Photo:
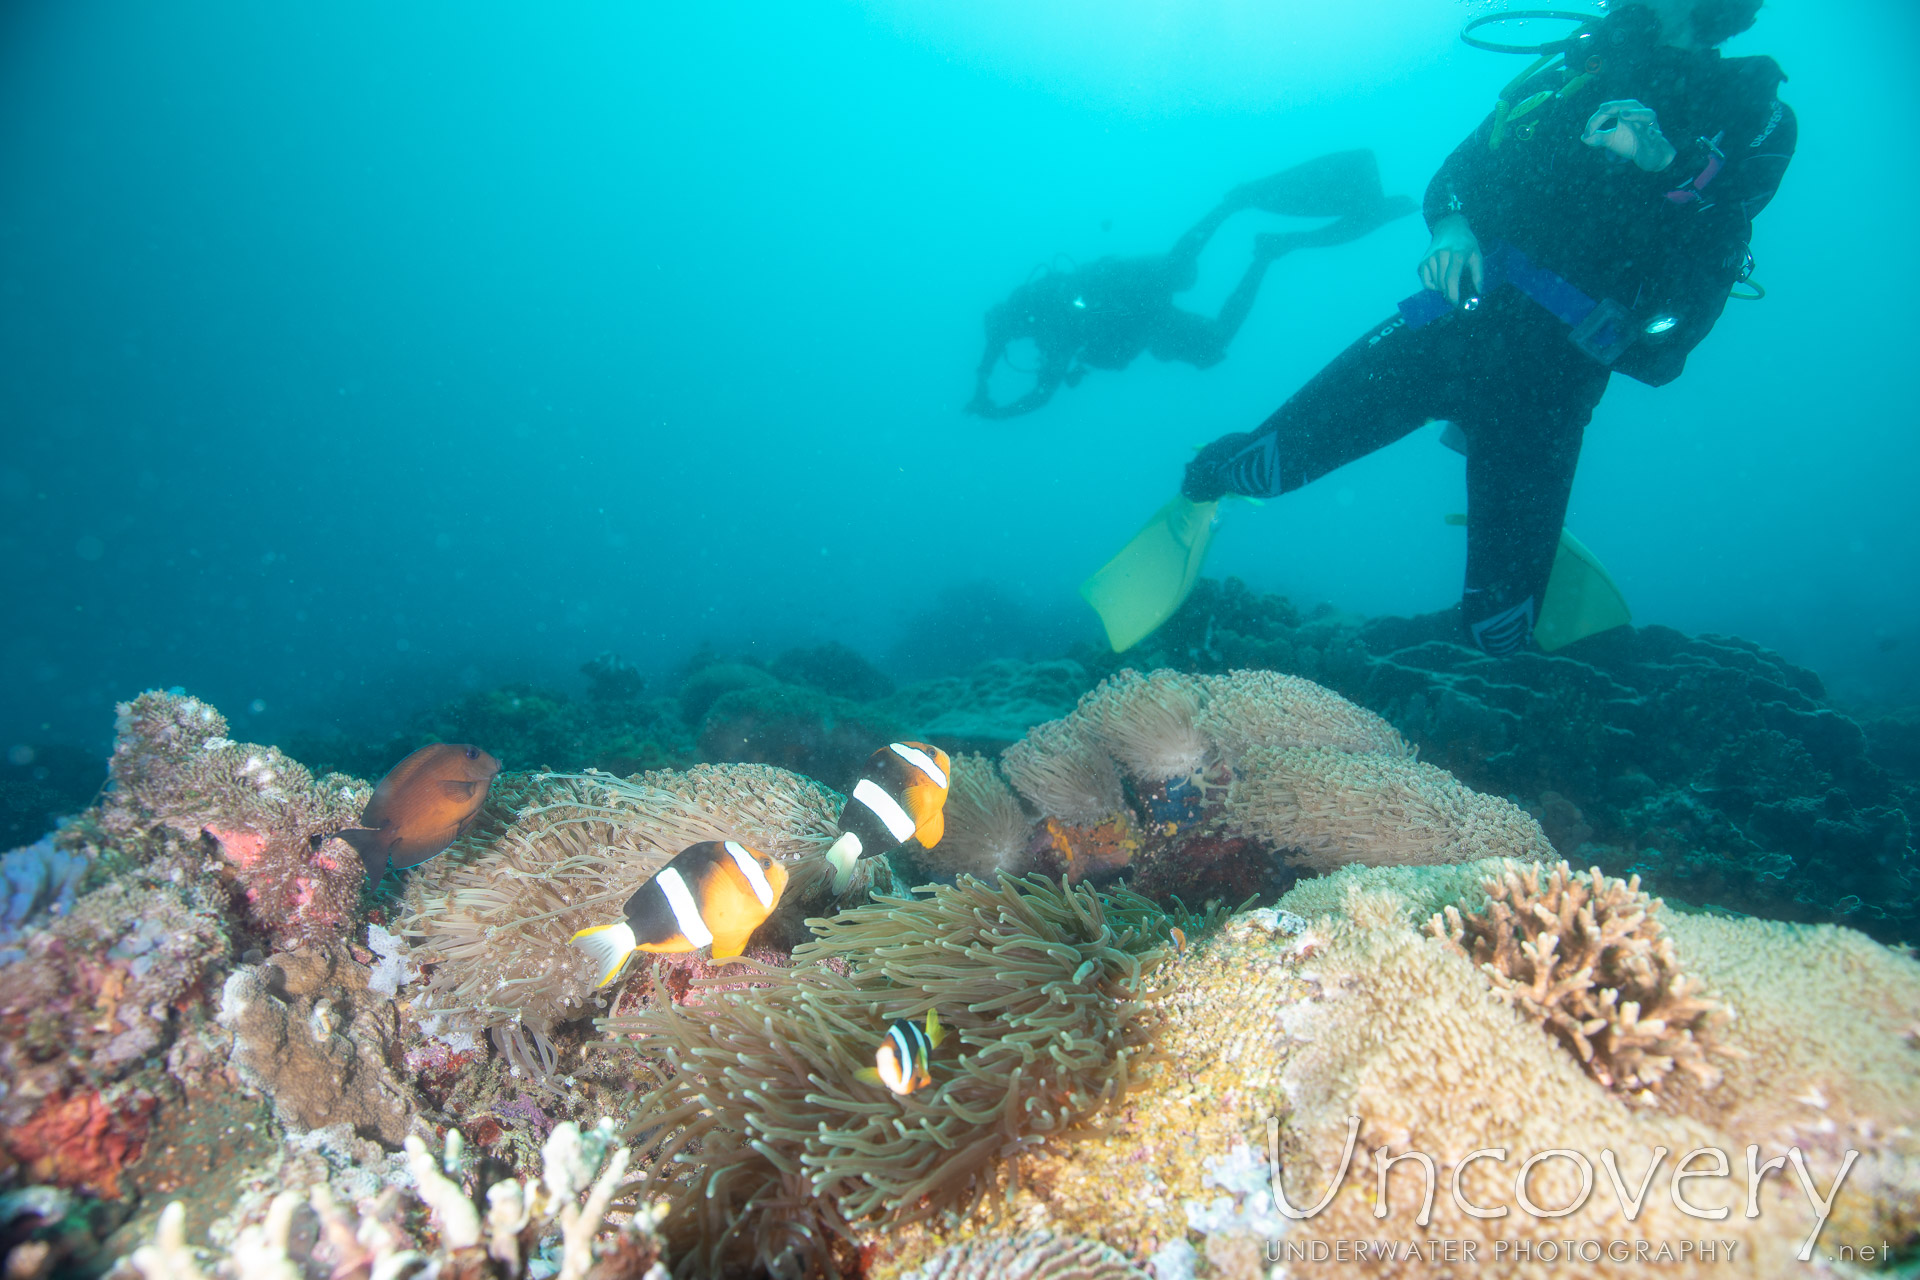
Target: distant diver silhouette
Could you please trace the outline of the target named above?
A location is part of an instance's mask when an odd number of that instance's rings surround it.
[[[1122,370],[1144,351],[1163,361],[1182,361],[1204,369],[1218,363],[1251,309],[1270,264],[1295,249],[1336,245],[1354,240],[1418,208],[1412,198],[1382,194],[1376,158],[1368,149],[1326,155],[1234,189],[1163,256],[1107,257],[1071,271],[1048,270],[986,313],[986,342],[967,412],[997,420],[1022,415],[1044,407],[1061,385],[1075,386],[1090,368]],[[1294,217],[1323,217],[1335,220],[1315,229],[1257,236],[1252,261],[1217,315],[1209,318],[1176,308],[1172,298],[1197,283],[1197,259],[1216,231],[1233,215],[1249,208]],[[1031,338],[1040,354],[1033,388],[1004,406],[993,402],[988,385],[1009,344]]]

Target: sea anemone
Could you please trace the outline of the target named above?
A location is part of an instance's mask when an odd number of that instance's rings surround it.
[[[951,783],[944,809],[945,833],[935,846],[916,855],[917,864],[928,872],[945,878],[964,872],[990,878],[999,871],[1018,872],[1026,869],[1028,837],[1033,823],[991,759],[975,754],[962,754],[952,759]]]
[[[1043,814],[1077,825],[1092,826],[1108,820],[1124,806],[1123,786],[1114,762],[1077,716],[1040,724],[1002,753],[1002,764],[1015,788]]]
[[[658,771],[623,780],[599,773],[503,775],[496,779],[480,821],[445,856],[412,872],[397,931],[411,938],[414,958],[431,965],[431,977],[415,1008],[430,1029],[456,1040],[489,1031],[516,1066],[544,1075],[554,1064],[549,1038],[555,1025],[581,1014],[598,978],[586,956],[567,944],[575,931],[616,918],[626,898],[685,847],[705,840],[738,839],[797,868],[825,862],[818,855],[832,839],[840,801],[829,789],[781,769],[758,765],[702,765],[684,773]],[[787,894],[798,903],[821,878],[795,875]]]
[[[1288,852],[1290,863],[1323,872],[1347,865],[1421,865],[1468,862],[1494,855],[1540,861],[1552,856],[1553,850],[1534,818],[1506,800],[1471,790],[1445,770],[1388,753],[1358,754],[1323,748],[1253,748],[1244,751],[1227,796],[1227,828],[1231,834],[1250,836]]]
[[[782,1271],[798,1265],[838,1275],[856,1228],[900,1225],[971,1207],[995,1187],[997,1162],[1041,1143],[1087,1132],[1086,1121],[1122,1096],[1160,1018],[1148,1001],[1150,973],[1166,958],[1167,917],[1138,895],[1061,886],[1038,876],[988,882],[969,877],[810,922],[819,937],[794,951],[795,968],[756,967],[767,985],[603,1021],[602,1028],[666,1063],[664,1078],[635,1107],[644,1194],[670,1197],[681,1275],[723,1275],[751,1265]],[[859,1078],[892,1020],[923,1018],[936,1009],[948,1037],[932,1059],[933,1084],[903,1097]]]
[[[1264,670],[1238,670],[1225,675],[1198,677],[1203,698],[1196,722],[1224,759],[1237,769],[1244,754],[1253,748],[1318,747],[1346,752],[1411,757],[1414,750],[1387,720],[1306,679]]]
[[[1166,668],[1144,676],[1128,669],[1108,679],[1082,699],[1074,715],[1088,723],[1094,738],[1137,781],[1150,784],[1191,776],[1203,768],[1212,746],[1199,724],[1204,687],[1199,679]]]

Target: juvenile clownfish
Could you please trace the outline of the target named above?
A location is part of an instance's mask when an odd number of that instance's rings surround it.
[[[951,766],[947,754],[930,744],[898,741],[872,753],[839,818],[839,835],[826,854],[834,868],[833,893],[844,893],[850,883],[855,863],[862,858],[877,856],[915,840],[923,848],[933,848],[944,835],[944,807],[949,787]]]
[[[931,1084],[929,1061],[932,1050],[942,1043],[945,1034],[935,1010],[929,1010],[924,1026],[906,1019],[894,1022],[876,1050],[876,1067],[856,1071],[856,1078],[869,1083],[883,1084],[896,1094],[904,1096]]]
[[[412,868],[444,851],[471,825],[486,798],[493,778],[501,771],[500,761],[477,747],[463,744],[433,744],[410,753],[380,780],[357,825],[334,833],[359,853],[370,881],[378,883],[388,868]]]
[[[741,955],[752,932],[772,914],[789,880],[785,867],[766,854],[729,840],[700,842],[683,850],[626,901],[620,921],[579,931],[569,941],[592,957],[600,975],[595,986],[605,986],[617,976],[632,952],[687,953],[711,945],[715,960]]]

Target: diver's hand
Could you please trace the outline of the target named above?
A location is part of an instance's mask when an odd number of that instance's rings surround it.
[[[1455,306],[1461,305],[1463,278],[1471,276],[1471,296],[1483,291],[1485,263],[1480,245],[1464,216],[1453,213],[1436,224],[1428,253],[1419,266],[1419,277],[1426,288],[1443,294]]]
[[[1676,149],[1660,130],[1655,111],[1636,100],[1615,100],[1603,104],[1589,119],[1581,140],[1589,147],[1602,148],[1650,173],[1658,173],[1671,165],[1676,155]]]

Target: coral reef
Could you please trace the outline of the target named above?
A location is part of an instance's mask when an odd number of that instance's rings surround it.
[[[876,745],[907,736],[906,727],[875,706],[850,701],[809,686],[769,683],[731,690],[713,700],[700,723],[698,738],[700,756],[707,761],[769,764],[803,774],[834,786],[848,789]]]
[[[1145,1005],[1151,973],[1165,960],[1167,919],[1142,898],[1059,887],[1041,879],[964,880],[911,898],[886,898],[813,924],[820,937],[796,949],[792,968],[758,968],[761,985],[691,1007],[664,1007],[602,1022],[606,1031],[665,1061],[664,1080],[635,1104],[643,1185],[670,1196],[678,1275],[728,1274],[748,1265],[842,1273],[850,1240],[862,1227],[895,1227],[973,1205],[995,1188],[997,1164],[1017,1152],[1074,1138],[1086,1121],[1124,1096],[1156,1023]],[[922,1018],[937,1009],[951,1045],[935,1053],[933,1086],[900,1098],[859,1078],[891,1020]]]
[[[1317,682],[1384,716],[1431,761],[1485,792],[1556,803],[1567,821],[1554,823],[1561,855],[1619,876],[1636,874],[1662,897],[1774,918],[1847,923],[1883,940],[1920,942],[1920,775],[1907,722],[1886,719],[1859,725],[1831,705],[1819,677],[1750,642],[1714,635],[1691,637],[1659,626],[1610,630],[1551,655],[1531,651],[1494,659],[1464,644],[1456,613],[1366,621],[1326,609],[1304,616],[1279,597],[1257,595],[1232,579],[1201,582],[1179,614],[1128,660],[1199,673],[1258,666]],[[1088,654],[1089,666],[1111,671],[1117,659]]]
[[[56,849],[51,834],[32,844],[0,855],[0,888],[6,895],[0,910],[0,967],[24,957],[25,952],[14,944],[21,940],[28,924],[43,913],[58,916],[70,913],[80,882],[91,861],[83,852]]]
[[[355,823],[371,792],[365,782],[335,773],[319,779],[275,748],[236,743],[226,737],[227,723],[213,707],[185,695],[150,691],[119,707],[116,744],[110,767],[112,782],[93,824],[123,847],[139,846],[157,827],[190,844],[213,841],[242,892],[250,925],[282,949],[339,937],[357,925],[364,871],[357,856],[345,844],[328,838],[335,831]]]
[[[1094,1241],[1037,1231],[1008,1238],[984,1238],[967,1241],[942,1251],[901,1280],[1151,1280],[1149,1274],[1120,1254]]]
[[[306,1196],[289,1189],[274,1196],[261,1222],[242,1229],[212,1271],[221,1280],[293,1280],[305,1274],[327,1274],[338,1280],[366,1280],[410,1274],[505,1277],[552,1276],[561,1280],[661,1280],[658,1207],[649,1206],[611,1226],[606,1218],[629,1153],[613,1143],[610,1123],[584,1133],[573,1122],[560,1124],[545,1144],[543,1173],[522,1181],[502,1179],[485,1186],[486,1214],[483,1220],[469,1191],[450,1176],[463,1169],[463,1145],[458,1130],[448,1132],[444,1154],[431,1153],[418,1137],[408,1138],[409,1165],[416,1196],[431,1211],[439,1240],[430,1247],[416,1246],[409,1237],[407,1208],[391,1189],[360,1212],[341,1204],[325,1181],[314,1184]],[[161,1213],[152,1242],[134,1251],[114,1280],[206,1280],[207,1275],[188,1243],[183,1208],[176,1202]],[[319,1230],[296,1230],[297,1214],[309,1206]]]
[[[808,686],[833,696],[857,702],[868,702],[886,698],[895,693],[895,682],[852,649],[835,641],[813,647],[789,649],[770,663],[769,671],[775,677],[790,684]]]
[[[1508,867],[1484,885],[1489,901],[1486,912],[1463,914],[1451,904],[1429,921],[1427,932],[1450,943],[1486,972],[1499,996],[1563,1041],[1601,1085],[1647,1099],[1677,1067],[1710,1086],[1721,1078],[1707,1057],[1727,1016],[1723,1004],[1699,994],[1697,982],[1681,970],[1672,941],[1656,916],[1663,904],[1640,891],[1638,878],[1622,883],[1595,870],[1577,875],[1562,861],[1551,868],[1543,887],[1540,866]]]
[[[393,999],[369,988],[368,973],[337,945],[273,956],[262,965],[237,967],[223,985],[218,1016],[219,1024],[233,1035],[231,1062],[243,1083],[270,1098],[278,1122],[293,1133],[344,1124],[356,1135],[396,1149],[406,1136],[418,1105],[411,1086],[392,1071],[400,1034]]]
[[[906,686],[882,704],[885,710],[910,727],[912,737],[942,744],[953,754],[965,751],[993,755],[1024,736],[1032,726],[1067,715],[1096,681],[1079,662],[1062,659],[1031,662],[1001,659],[981,663],[960,674],[935,678]]]
[[[551,1038],[555,1025],[587,1013],[597,977],[585,956],[567,943],[575,931],[613,919],[633,891],[684,847],[704,840],[737,839],[791,864],[825,864],[819,855],[833,839],[840,800],[823,787],[781,770],[757,765],[698,766],[686,773],[654,772],[623,780],[606,775],[506,774],[497,779],[479,821],[446,855],[413,871],[395,931],[410,939],[412,960],[428,967],[431,975],[413,1005],[429,1030],[457,1049],[471,1048],[489,1031],[518,1067],[543,1076],[553,1068]],[[821,906],[822,876],[796,865],[781,912],[795,915],[809,899]]]
[[[1268,1246],[1290,1274],[1422,1277],[1612,1276],[1657,1265],[1663,1275],[1856,1274],[1829,1262],[1844,1247],[1873,1260],[1920,1239],[1920,964],[1851,930],[1666,912],[1678,960],[1740,1014],[1725,1031],[1719,1083],[1674,1071],[1648,1106],[1593,1080],[1574,1053],[1509,1004],[1489,997],[1488,979],[1463,952],[1420,928],[1447,905],[1484,914],[1505,861],[1454,866],[1353,868],[1303,883],[1275,909],[1251,910],[1193,938],[1184,955],[1160,971],[1158,1067],[1140,1072],[1130,1096],[1103,1117],[1105,1133],[1063,1152],[1044,1147],[1015,1156],[1005,1176],[1012,1193],[994,1215],[887,1230],[868,1274],[898,1280],[953,1245],[1038,1230],[1095,1239],[1166,1276],[1253,1280],[1269,1275]],[[1750,1214],[1744,1151],[1752,1144],[1763,1167]],[[1300,1219],[1279,1212],[1268,1186],[1275,1156],[1281,1186]],[[1605,1252],[1615,1240],[1646,1255],[1627,1266]],[[1432,1160],[1436,1194],[1425,1206],[1425,1170],[1415,1151]],[[1490,1219],[1462,1211],[1461,1203],[1508,1211]],[[1825,1224],[1809,1197],[1833,1194]],[[1681,1206],[1730,1213],[1705,1221]],[[1840,1179],[1847,1149],[1862,1153]]]

